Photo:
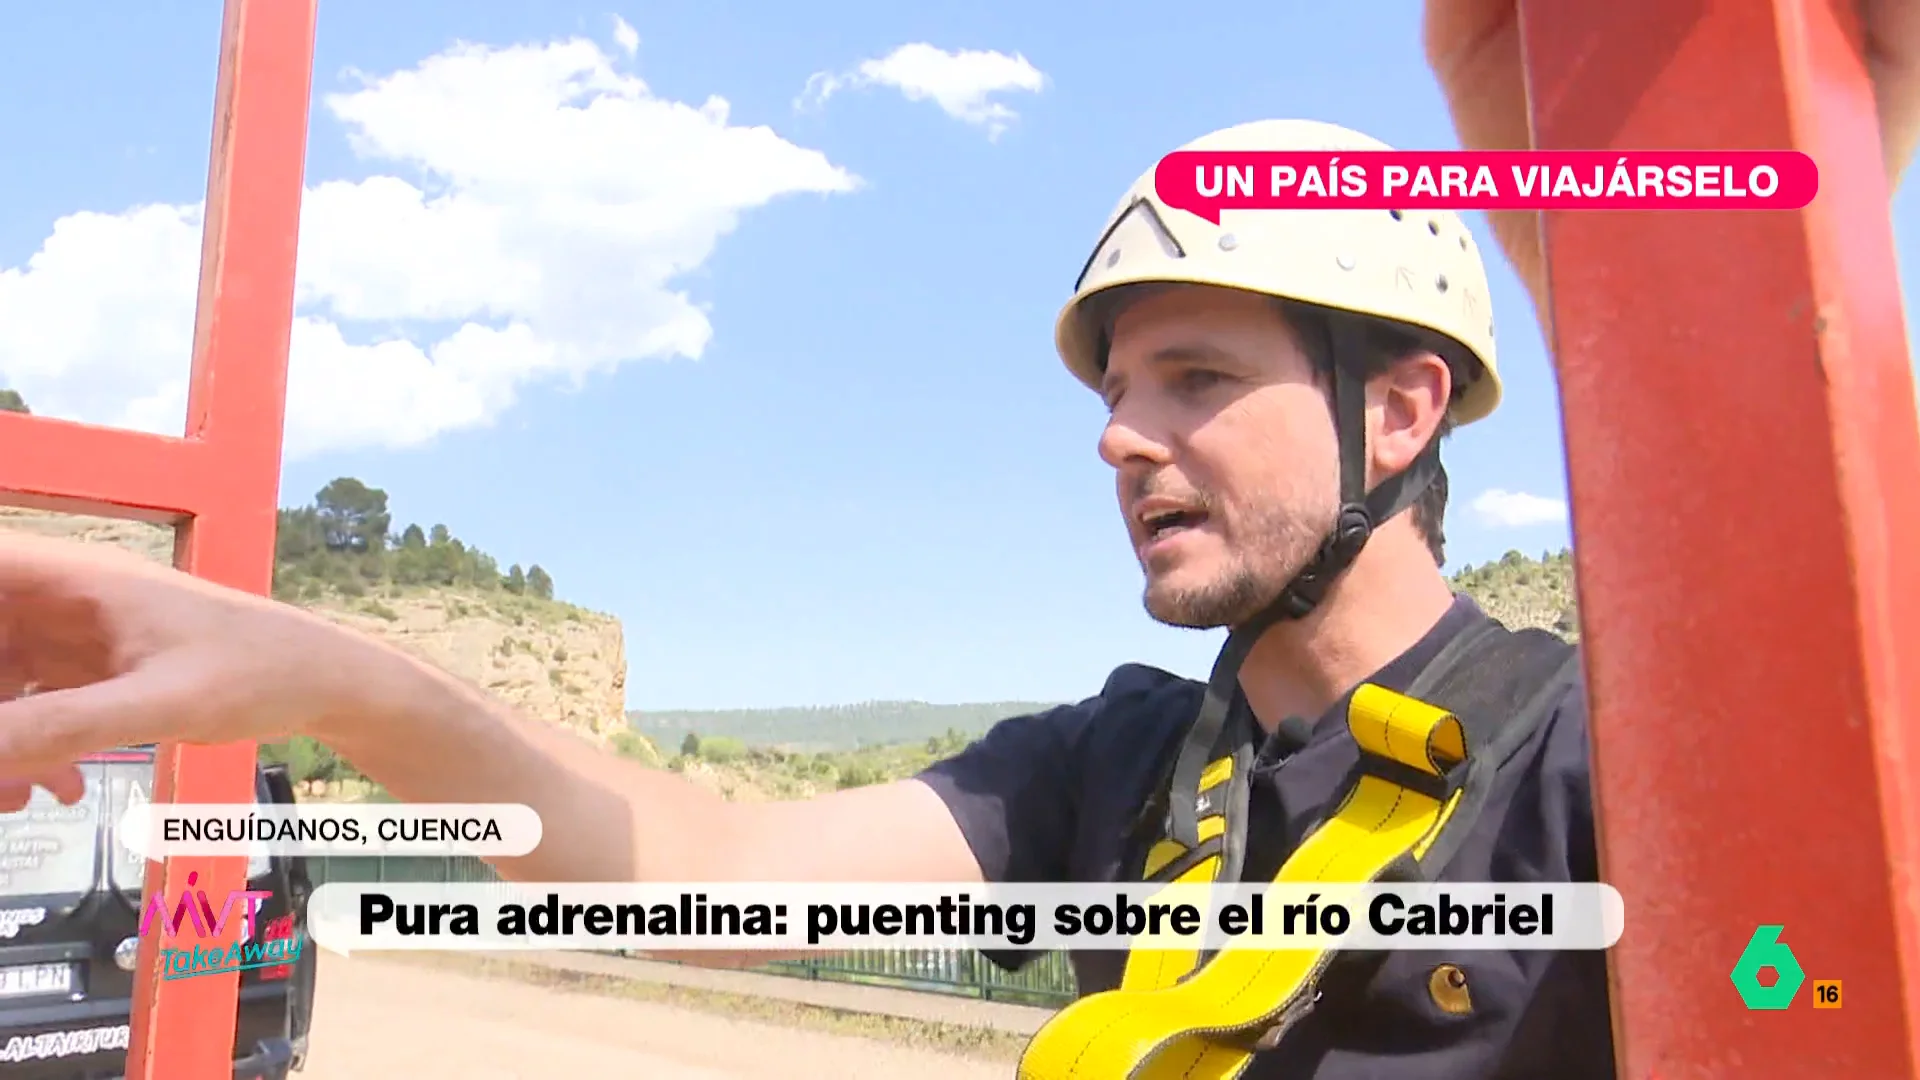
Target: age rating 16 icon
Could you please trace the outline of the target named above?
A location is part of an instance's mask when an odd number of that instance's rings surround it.
[[[1791,1005],[1805,979],[1805,974],[1791,948],[1779,940],[1784,927],[1780,925],[1762,925],[1757,927],[1731,973],[1731,981],[1748,1010],[1784,1010]],[[1837,1009],[1842,1006],[1841,980],[1814,980],[1813,985],[1813,1007]],[[1762,973],[1770,970],[1774,974],[1771,983],[1762,982]]]

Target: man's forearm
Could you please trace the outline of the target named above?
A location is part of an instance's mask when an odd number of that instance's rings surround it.
[[[409,657],[389,652],[368,685],[363,709],[327,719],[313,734],[402,801],[418,803],[526,803],[540,814],[544,831],[540,846],[528,856],[495,861],[499,870],[511,879],[567,881],[691,880],[708,874],[707,858],[729,813],[729,803],[671,772],[648,769],[605,752],[559,728],[529,719],[456,679]]]

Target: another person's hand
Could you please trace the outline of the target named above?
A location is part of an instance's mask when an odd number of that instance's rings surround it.
[[[1532,148],[1523,71],[1516,0],[1426,0],[1424,36],[1427,56],[1449,105],[1462,147],[1480,150],[1518,150]],[[1920,140],[1920,4],[1910,0],[1859,0],[1866,31],[1867,64],[1874,82],[1881,123],[1883,155],[1891,187],[1897,185]],[[1538,214],[1533,212],[1490,212],[1492,231],[1545,316],[1545,269],[1538,228]]]
[[[238,591],[225,589],[117,551],[0,533],[0,812],[23,807],[36,783],[70,803],[83,791],[74,758],[117,746],[176,740],[201,743],[274,738],[320,726],[330,714],[352,709],[391,663],[383,651],[302,611]]]

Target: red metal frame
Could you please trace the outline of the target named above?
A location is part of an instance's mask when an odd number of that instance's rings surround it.
[[[1612,956],[1623,1077],[1920,1077],[1917,872],[1920,868],[1920,504],[1920,445],[1875,106],[1852,5],[1819,0],[1615,0],[1605,5],[1519,0],[1536,145],[1544,149],[1794,148],[1809,152],[1821,168],[1821,193],[1798,213],[1552,213],[1546,221],[1554,350],[1563,401],[1606,874],[1627,900],[1627,931]],[[1843,1009],[1814,1011],[1808,985],[1784,1012],[1749,1012],[1734,993],[1729,974],[1757,924],[1778,924],[1810,981],[1843,979]]]
[[[186,431],[176,439],[0,412],[0,502],[178,524],[174,563],[183,570],[224,585],[261,594],[270,592],[300,205],[302,193],[317,0],[226,0]],[[231,1076],[238,974],[163,981],[157,968],[157,937],[141,941],[127,1080],[209,1080]],[[251,803],[256,745],[250,742],[211,746],[162,745],[157,762],[156,802]],[[179,858],[148,864],[147,895],[179,896],[189,875],[215,899],[244,886],[244,858]]]

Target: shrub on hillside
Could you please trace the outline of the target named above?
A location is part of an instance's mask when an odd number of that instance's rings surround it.
[[[651,767],[660,767],[663,763],[660,754],[650,741],[638,733],[631,731],[617,731],[610,737],[610,747],[623,757],[638,761]]]
[[[747,745],[740,739],[721,736],[712,736],[698,741],[696,757],[705,762],[712,764],[726,764],[739,761],[747,757]]]
[[[554,596],[551,576],[537,565],[530,576],[516,567],[502,575],[494,557],[461,541],[442,523],[425,530],[413,523],[394,535],[385,490],[369,487],[356,478],[341,477],[324,486],[309,505],[279,510],[273,595],[286,600],[314,599],[329,592],[358,597],[373,587],[394,586],[464,587],[484,591],[504,591],[550,601]]]

